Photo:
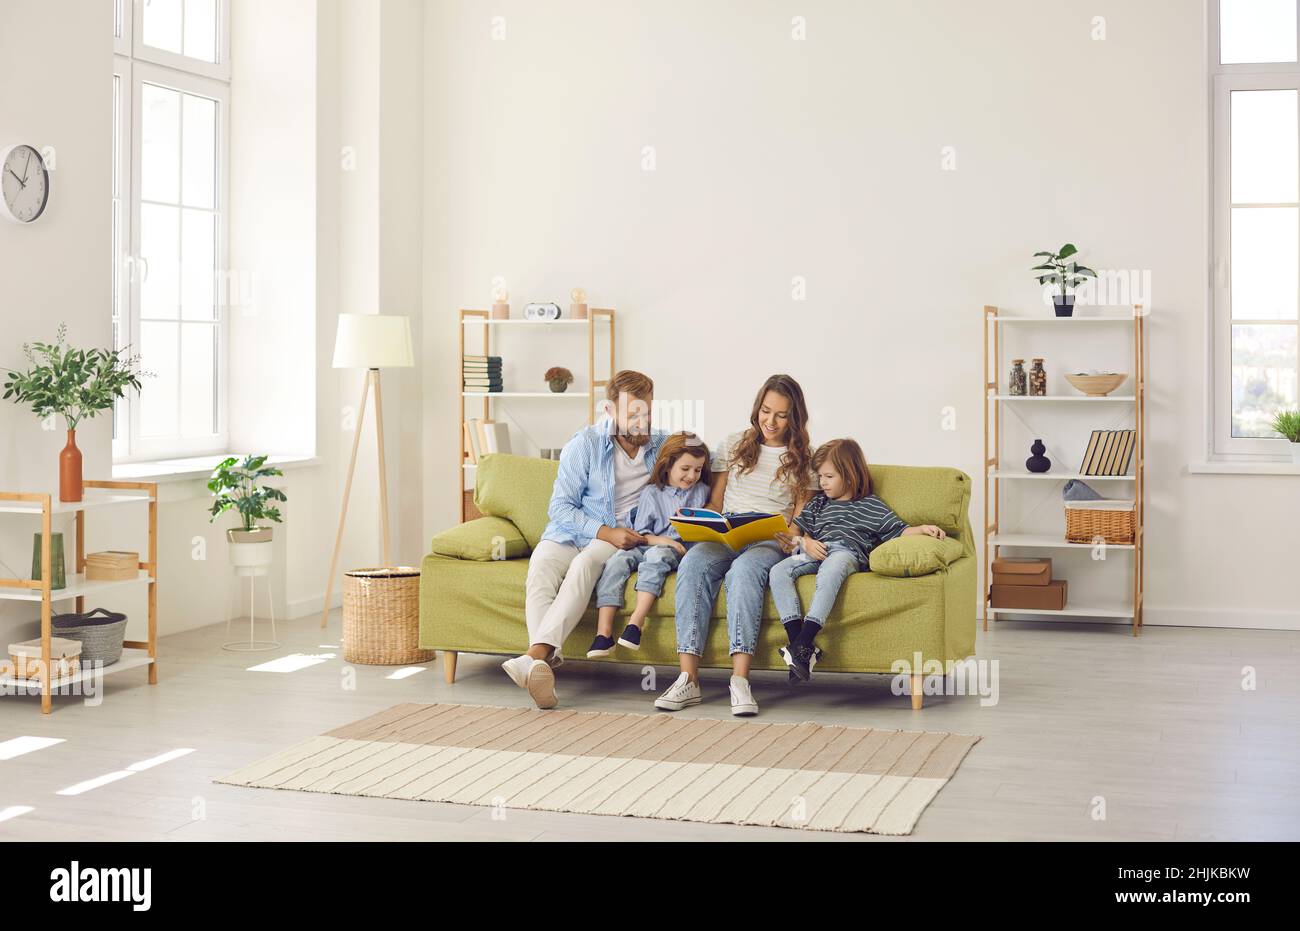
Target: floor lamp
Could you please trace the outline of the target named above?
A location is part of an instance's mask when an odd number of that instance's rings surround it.
[[[380,369],[385,368],[413,367],[414,357],[409,318],[404,316],[372,314],[340,314],[333,360],[333,368],[363,368],[367,370],[360,402],[342,502],[340,518],[327,581],[321,618],[321,628],[326,626],[346,519],[351,488],[369,393],[373,384],[375,407],[383,567],[390,566],[388,508]]]

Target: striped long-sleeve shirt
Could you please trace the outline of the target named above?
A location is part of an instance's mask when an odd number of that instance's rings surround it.
[[[851,501],[832,500],[820,491],[793,520],[810,537],[823,543],[840,542],[852,548],[858,557],[860,569],[867,571],[870,551],[877,546],[901,535],[908,527],[883,500],[874,495]]]

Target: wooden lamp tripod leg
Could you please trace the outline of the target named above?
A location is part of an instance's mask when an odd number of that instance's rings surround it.
[[[351,486],[353,479],[366,406],[369,394],[371,374],[368,370],[364,383],[354,435],[349,466],[346,478],[339,523],[328,575],[323,603],[320,626],[326,628],[332,595],[332,591],[346,518]]]
[[[371,372],[374,382],[374,390],[376,413],[380,499],[382,546],[382,566],[387,567],[391,566],[389,543],[389,518],[386,476],[385,445],[383,425],[383,412],[379,370],[374,368]]]

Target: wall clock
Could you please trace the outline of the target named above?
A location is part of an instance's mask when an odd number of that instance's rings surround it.
[[[0,148],[0,215],[14,222],[31,223],[40,217],[47,206],[49,195],[49,182],[44,160],[34,147],[24,144]]]

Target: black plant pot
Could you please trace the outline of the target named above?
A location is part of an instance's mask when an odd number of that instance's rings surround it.
[[[1060,317],[1072,317],[1075,299],[1074,295],[1059,296],[1059,295],[1054,297],[1055,316]]]

